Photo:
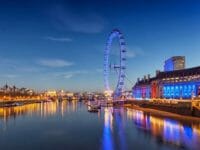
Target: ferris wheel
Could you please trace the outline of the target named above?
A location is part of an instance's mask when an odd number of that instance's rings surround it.
[[[126,53],[125,40],[122,33],[118,29],[114,29],[110,34],[108,38],[104,52],[104,86],[106,91],[112,91],[113,89],[110,88],[109,77],[111,68],[112,69],[114,69],[117,73],[117,84],[114,90],[113,94],[114,99],[119,97],[122,96],[124,89],[124,82],[126,75],[125,76],[126,64]],[[111,65],[110,60],[110,50],[112,42],[114,38],[118,38],[119,44],[119,55],[120,53],[118,60],[119,58],[119,64],[117,64]]]

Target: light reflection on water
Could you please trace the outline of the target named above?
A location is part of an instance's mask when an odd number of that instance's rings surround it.
[[[106,150],[113,150],[113,143],[112,130],[113,128],[112,129],[113,123],[112,125],[113,121],[113,115],[112,117],[113,110],[112,108],[108,109],[109,108],[105,108],[104,111],[104,121],[103,136],[103,149]]]
[[[32,150],[40,148],[49,150],[57,148],[60,149],[98,149],[107,150],[146,149],[152,150],[156,149],[163,150],[179,149],[200,150],[200,123],[183,123],[172,119],[153,116],[138,110],[118,108],[102,108],[99,113],[91,113],[87,112],[86,106],[82,103],[75,101],[69,102],[63,101],[61,102],[53,102],[37,104],[31,104],[22,106],[5,108],[0,108],[0,143],[2,148],[10,150],[17,145],[23,143],[27,136],[32,136],[34,140],[26,143],[25,149],[21,144],[21,149]],[[17,141],[9,141],[14,136],[16,136],[15,132],[22,134],[18,137],[14,139]],[[8,148],[8,140],[13,147]],[[21,125],[25,128],[26,129],[21,129]],[[34,132],[28,128],[33,128]],[[31,127],[26,127],[28,125]]]
[[[60,102],[56,101],[57,102],[48,102],[37,104],[39,103],[30,104],[14,107],[8,107],[0,108],[0,118],[3,118],[5,122],[8,119],[13,117],[14,118],[18,116],[24,115],[28,115],[30,116],[34,115],[38,115],[45,118],[45,117],[53,115],[57,113],[58,113],[62,116],[64,116],[65,112],[69,111],[71,112],[75,112],[77,109],[77,101],[67,102],[69,101],[64,101]]]
[[[165,118],[161,118],[145,114],[144,112],[136,110],[128,109],[127,110],[127,114],[128,118],[134,121],[135,125],[142,129],[149,131],[152,135],[162,142],[165,143],[173,145],[181,148],[188,149],[199,149],[200,139],[200,125],[196,123],[183,124],[180,122],[171,119]]]

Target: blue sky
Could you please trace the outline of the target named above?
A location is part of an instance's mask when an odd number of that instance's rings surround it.
[[[6,83],[38,89],[63,89],[77,91],[97,91],[103,89],[103,52],[107,37],[113,28],[119,28],[124,34],[127,45],[128,52],[127,69],[127,76],[134,83],[137,78],[147,74],[155,75],[155,70],[159,69],[163,71],[163,63],[165,59],[174,55],[186,55],[186,67],[199,66],[200,46],[200,2],[191,0],[186,1],[182,0],[155,0],[127,1],[123,0],[99,1],[66,1],[62,0],[52,1],[38,0],[30,1],[17,0],[19,1],[0,0],[0,86]],[[113,46],[114,51],[118,51],[117,46]],[[131,86],[128,82],[126,88],[129,89]]]

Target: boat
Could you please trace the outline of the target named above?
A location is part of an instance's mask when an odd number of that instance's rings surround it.
[[[98,109],[90,106],[88,108],[88,112],[93,112],[94,113],[98,112]]]
[[[52,102],[52,100],[46,100],[46,102]]]
[[[17,102],[16,102],[11,105],[13,106],[21,106],[23,104],[21,104]]]
[[[101,105],[96,101],[88,101],[87,106],[90,107],[94,108],[95,109],[100,109],[101,107]]]
[[[4,107],[12,107],[24,105],[21,103],[15,102],[13,103],[5,104]]]

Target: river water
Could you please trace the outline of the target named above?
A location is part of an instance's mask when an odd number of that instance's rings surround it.
[[[124,150],[128,149],[137,150],[200,150],[200,123],[184,123],[171,119],[158,117],[147,114],[142,111],[120,108],[103,108],[97,113],[89,113],[86,106],[81,102],[74,101],[70,102],[65,101],[61,102],[53,102],[20,106],[9,108],[0,108],[0,149],[5,150],[62,150]]]

